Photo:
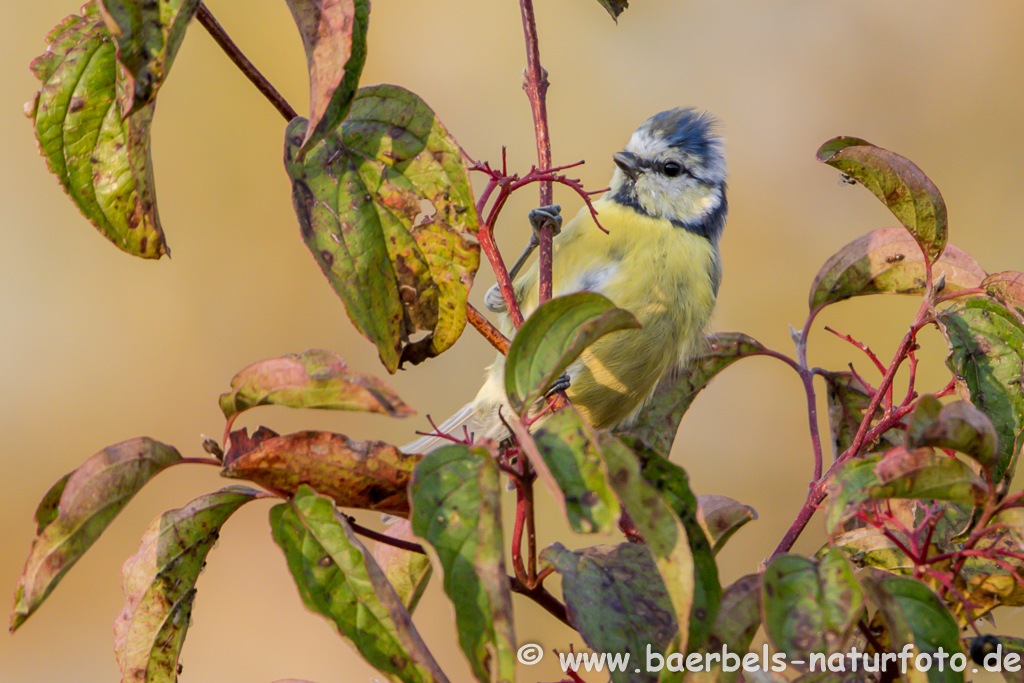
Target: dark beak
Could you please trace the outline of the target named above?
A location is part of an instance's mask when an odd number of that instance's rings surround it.
[[[640,171],[637,156],[629,152],[622,151],[613,154],[613,159],[616,164],[631,180],[635,181],[638,177]]]

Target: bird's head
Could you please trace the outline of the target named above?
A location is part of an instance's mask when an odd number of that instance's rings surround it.
[[[657,114],[646,121],[638,128],[624,150],[613,155],[617,167],[612,178],[610,193],[612,199],[651,217],[666,219],[681,227],[716,241],[724,226],[726,210],[726,168],[721,139],[714,134],[714,122],[711,117],[688,108],[678,108]]]

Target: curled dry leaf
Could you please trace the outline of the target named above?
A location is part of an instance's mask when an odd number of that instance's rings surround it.
[[[247,480],[275,491],[293,494],[304,484],[333,499],[341,506],[381,511],[404,517],[409,511],[407,488],[413,469],[421,456],[402,453],[397,447],[378,441],[354,441],[343,435],[326,432],[307,431],[281,436],[267,430],[253,446],[249,441],[244,429],[231,434],[232,445],[225,456],[222,474],[227,477]]]

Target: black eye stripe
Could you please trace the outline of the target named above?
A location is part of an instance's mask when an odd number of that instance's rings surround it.
[[[683,166],[677,162],[673,161],[669,161],[660,165],[659,171],[669,177],[676,177],[687,172]]]

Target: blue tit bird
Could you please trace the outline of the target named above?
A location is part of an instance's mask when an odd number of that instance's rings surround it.
[[[713,118],[689,108],[678,108],[653,115],[636,130],[623,151],[612,154],[616,166],[608,191],[593,203],[602,231],[586,206],[553,238],[553,297],[580,291],[594,291],[634,314],[643,327],[610,333],[592,344],[567,371],[569,385],[566,395],[587,421],[598,429],[629,425],[643,409],[662,378],[685,365],[705,344],[705,330],[715,306],[722,271],[718,243],[727,218],[726,167],[721,139],[715,135]],[[476,398],[440,427],[441,432],[459,436],[463,425],[478,437],[501,439],[508,435],[498,413],[510,414],[504,390],[504,357],[500,355],[488,369],[485,381]],[[539,306],[537,262],[513,280],[515,295],[525,318]],[[438,437],[425,437],[403,447],[404,452],[428,452],[443,443]],[[558,222],[557,207],[545,207],[530,214],[535,226],[544,219]],[[489,291],[485,302],[490,310],[505,309],[496,287]],[[501,316],[500,328],[510,338],[515,330],[507,314]]]

